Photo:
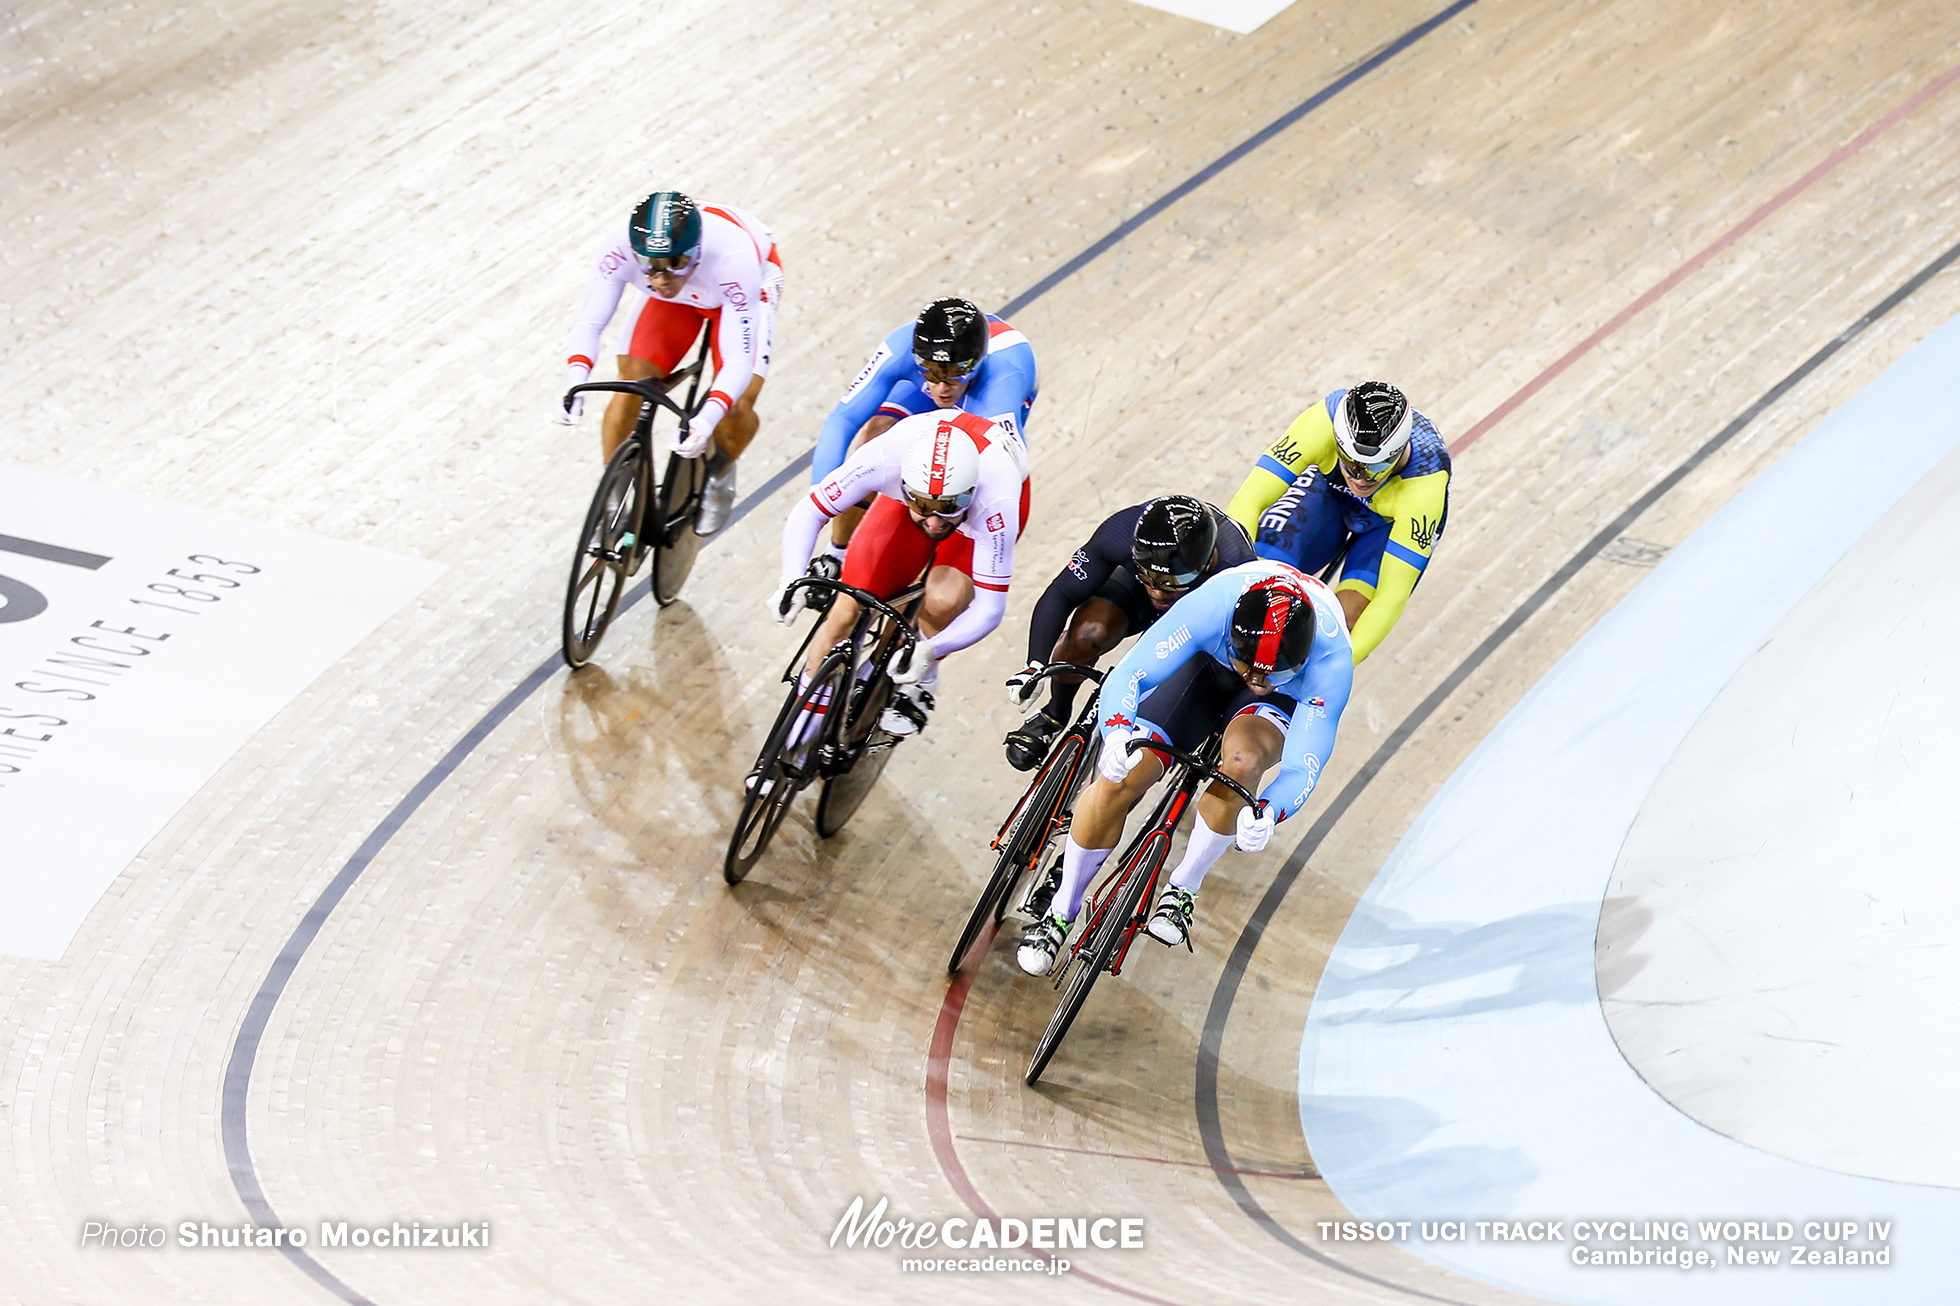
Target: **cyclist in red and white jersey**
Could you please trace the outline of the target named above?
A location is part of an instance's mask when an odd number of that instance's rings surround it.
[[[921,635],[912,656],[893,666],[892,679],[901,686],[880,725],[895,735],[921,730],[932,706],[938,659],[971,645],[995,630],[1004,616],[1016,545],[1031,503],[1026,451],[1015,431],[975,414],[950,409],[907,416],[857,451],[796,504],[783,528],[780,584],[771,609],[787,625],[806,604],[807,590],[789,591],[789,583],[803,576],[820,529],[837,513],[875,494],[876,500],[850,542],[842,570],[843,582],[887,599],[926,574],[926,596],[918,617]],[[806,677],[852,626],[858,606],[840,594],[811,641]]]
[[[750,213],[728,206],[701,207],[680,192],[663,191],[652,194],[603,242],[567,345],[566,389],[589,378],[605,331],[628,289],[638,303],[628,337],[616,358],[621,379],[664,377],[682,362],[706,320],[712,339],[714,374],[708,398],[676,447],[685,456],[698,456],[714,441],[697,529],[705,535],[722,528],[736,499],[735,463],[760,426],[754,407],[769,369],[783,283],[780,255],[768,230]],[[632,430],[640,401],[618,393],[607,407],[601,438],[607,459]],[[557,416],[569,425],[583,413],[583,395],[562,399]]]

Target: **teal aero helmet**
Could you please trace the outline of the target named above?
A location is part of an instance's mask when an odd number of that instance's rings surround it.
[[[646,259],[667,258],[693,260],[702,242],[702,220],[698,207],[692,199],[678,191],[660,191],[650,195],[635,210],[631,220],[630,239],[635,253]]]

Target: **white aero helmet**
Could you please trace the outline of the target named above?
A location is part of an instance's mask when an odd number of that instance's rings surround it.
[[[947,418],[923,426],[908,436],[901,468],[903,489],[910,506],[921,514],[956,519],[964,516],[978,484],[980,451],[973,439]]]
[[[1382,469],[1400,455],[1410,442],[1413,426],[1413,412],[1402,393],[1392,385],[1378,381],[1363,381],[1347,391],[1333,413],[1333,424],[1337,448],[1343,458],[1372,472]]]

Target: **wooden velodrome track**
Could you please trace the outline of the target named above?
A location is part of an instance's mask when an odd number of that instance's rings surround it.
[[[7,330],[0,451],[9,462],[444,562],[451,570],[246,745],[106,894],[60,963],[0,959],[0,1299],[24,1302],[596,1302],[742,1298],[964,1300],[1109,1292],[1162,1301],[1517,1301],[1384,1247],[1321,1243],[1312,1224],[1342,1209],[1316,1177],[1295,1102],[1299,1035],[1322,958],[1393,841],[1476,742],[1651,561],[1960,304],[1953,275],[1912,281],[1956,241],[1960,13],[1938,1],[1787,0],[1724,8],[1673,0],[1500,0],[1297,4],[1244,38],[1118,0],[1056,6],[312,4],[255,0],[102,8],[25,0],[0,35]],[[744,492],[807,451],[823,415],[877,338],[942,292],[1007,307],[1039,351],[1035,508],[1006,629],[947,665],[941,711],[842,837],[820,844],[801,809],[749,883],[730,892],[715,871],[791,638],[765,616],[785,488],[707,548],[681,605],[630,610],[585,672],[549,669],[568,553],[596,471],[596,420],[571,433],[544,420],[594,236],[655,184],[745,206],[772,224],[788,264],[781,346]],[[1460,448],[1449,532],[1399,631],[1365,667],[1319,796],[1262,857],[1228,857],[1206,886],[1193,956],[1151,950],[1093,1000],[1038,1092],[1018,1077],[1053,994],[1011,972],[1004,947],[950,993],[942,965],[1019,778],[1000,760],[1001,696],[1037,589],[1104,514],[1170,487],[1225,498],[1262,445],[1315,396],[1374,374],[1398,382]],[[1148,1247],[1075,1259],[1100,1284],[899,1272],[895,1256],[824,1245],[857,1195],[914,1215],[1143,1214]],[[235,1223],[270,1210],[286,1223],[490,1220],[488,1253],[83,1253],[83,1220]],[[1779,384],[1905,286],[1911,290],[1788,388]],[[1669,475],[1756,405],[1751,421],[1674,483]]]

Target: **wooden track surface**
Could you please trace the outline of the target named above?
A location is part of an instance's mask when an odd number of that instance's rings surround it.
[[[1220,1032],[1217,1128],[1246,1196],[1317,1257],[1275,1238],[1220,1181],[1199,1126],[1197,1052],[1228,956],[1293,841],[1408,714],[1589,539],[1731,419],[1955,240],[1960,89],[1887,117],[1960,63],[1960,15],[1943,3],[1478,0],[1200,186],[1013,317],[1040,352],[1035,504],[1006,628],[946,666],[940,712],[838,839],[818,841],[802,805],[750,882],[730,892],[715,872],[792,638],[764,616],[786,489],[705,551],[681,605],[630,611],[583,673],[554,672],[415,812],[332,912],[270,1017],[243,1104],[258,1183],[285,1221],[491,1220],[490,1253],[319,1252],[330,1274],[373,1303],[726,1300],[792,1287],[801,1300],[988,1300],[1006,1288],[998,1276],[900,1276],[892,1256],[823,1245],[856,1195],[921,1216],[1111,1212],[1146,1215],[1149,1247],[1077,1262],[1113,1288],[1166,1301],[1517,1301],[1388,1248],[1320,1244],[1311,1225],[1342,1210],[1315,1174],[1295,1103],[1298,1039],[1319,968],[1352,903],[1428,796],[1559,654],[1642,575],[1638,547],[1588,565],[1425,720],[1322,842],[1261,940]],[[596,472],[596,420],[571,433],[544,420],[593,238],[655,184],[746,207],[773,226],[788,268],[780,347],[745,488],[797,457],[873,342],[941,292],[1005,305],[1120,223],[1437,11],[1414,3],[1298,3],[1247,38],[1115,0],[1044,6],[492,6],[222,2],[109,10],[27,0],[0,33],[0,260],[6,268],[0,455],[13,463],[441,561],[452,570],[245,746],[110,890],[59,964],[0,959],[0,1301],[331,1301],[276,1254],[80,1252],[81,1222],[245,1218],[219,1136],[226,1069],[249,1004],[307,907],[415,783],[554,648],[565,563]],[[951,1026],[943,964],[1019,779],[1000,758],[1001,696],[1039,586],[1108,511],[1173,487],[1224,499],[1278,428],[1327,389],[1380,374],[1458,439],[1650,289],[1690,264],[1680,281],[1483,432],[1458,458],[1449,531],[1400,629],[1364,668],[1320,797],[1261,858],[1229,857],[1206,884],[1193,956],[1152,949],[1097,993],[1039,1091],[1018,1077],[1053,995],[990,956]],[[1821,367],[1628,532],[1665,549],[1960,304],[1946,273]],[[942,1115],[925,1091],[934,1028],[951,1028]],[[1702,262],[1696,256],[1800,181],[1801,189]],[[1016,1279],[1034,1297],[1098,1291]]]

